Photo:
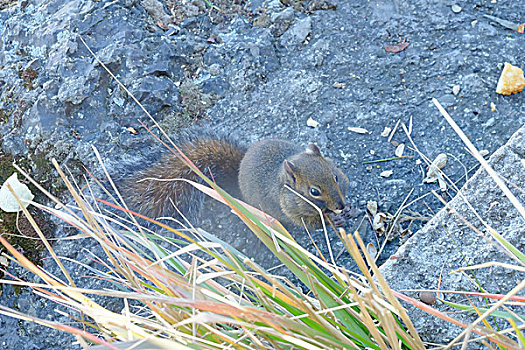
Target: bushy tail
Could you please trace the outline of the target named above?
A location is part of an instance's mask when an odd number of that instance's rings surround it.
[[[182,178],[201,183],[204,182],[174,154],[166,153],[153,165],[135,173],[123,181],[120,188],[130,209],[152,218],[167,216],[177,217],[178,215],[174,205],[186,215],[193,219],[201,206],[203,195],[190,184],[184,181],[176,180]],[[240,194],[238,179],[240,163],[246,151],[245,147],[241,146],[235,141],[225,136],[221,136],[205,134],[196,136],[189,136],[183,141],[176,144],[189,159],[207,176],[215,180],[217,184],[234,196]]]

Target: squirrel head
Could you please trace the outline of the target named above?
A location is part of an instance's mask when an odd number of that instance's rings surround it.
[[[315,144],[311,143],[307,147],[305,151],[288,158],[284,160],[281,173],[281,179],[284,179],[284,183],[313,203],[325,213],[333,212],[338,214],[344,209],[345,203],[345,195],[349,185],[349,181],[342,171],[335,166],[331,159],[323,157],[319,149]],[[305,210],[310,215],[319,215],[313,207],[295,194],[287,189],[283,189],[282,194],[287,197],[284,204],[288,206],[293,202],[304,214]],[[292,208],[283,208],[284,211],[294,210]]]

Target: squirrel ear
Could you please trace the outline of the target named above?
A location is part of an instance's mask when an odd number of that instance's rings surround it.
[[[283,163],[284,169],[287,176],[292,182],[293,183],[295,183],[295,173],[296,171],[295,166],[292,162],[285,159]]]
[[[321,153],[320,148],[319,150],[318,146],[313,143],[309,143],[305,151],[305,153],[314,155],[318,156],[322,156]]]

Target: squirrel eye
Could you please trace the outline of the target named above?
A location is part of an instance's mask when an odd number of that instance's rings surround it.
[[[321,193],[319,189],[313,187],[311,188],[310,189],[310,194],[314,197],[320,197],[321,195]]]

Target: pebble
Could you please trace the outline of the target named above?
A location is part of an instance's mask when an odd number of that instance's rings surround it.
[[[493,127],[491,126],[495,125],[496,121],[494,117],[489,118],[483,125],[486,128]]]
[[[454,95],[458,95],[460,91],[460,86],[458,85],[454,85],[452,89],[452,91]]]
[[[309,117],[306,123],[307,125],[308,126],[314,128],[318,127],[320,124],[319,122],[315,120],[311,117]]]
[[[424,303],[430,305],[434,305],[436,302],[436,298],[435,294],[431,292],[424,291],[419,293],[419,299]]]
[[[221,66],[215,62],[208,67],[208,72],[212,75],[219,75],[221,72]]]
[[[282,11],[275,13],[271,15],[271,21],[275,23],[289,23],[293,22],[295,16],[295,12],[293,8],[291,7],[287,7]]]
[[[290,28],[285,32],[281,38],[281,43],[283,46],[298,45],[303,43],[312,30],[312,21],[310,17],[307,17],[298,21]]]
[[[451,8],[454,13],[458,13],[461,12],[462,8],[458,5],[457,4],[453,4]]]

